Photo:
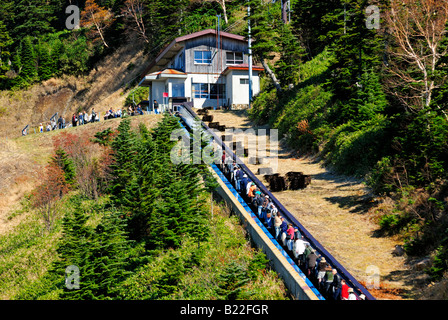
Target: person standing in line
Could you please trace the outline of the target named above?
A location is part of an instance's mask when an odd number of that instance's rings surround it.
[[[77,118],[75,112],[72,117],[72,126],[75,127],[76,127],[77,123]]]
[[[252,182],[250,187],[249,190],[248,195],[250,203],[253,203],[253,199],[254,201],[256,187],[254,183]]]
[[[246,187],[248,180],[248,178],[246,174],[243,174],[243,176],[241,180],[240,181],[240,191],[243,196],[243,197],[246,201]]]
[[[276,215],[274,221],[275,235],[275,239],[278,239],[281,231],[282,217],[280,215]]]
[[[317,256],[315,253],[315,250],[312,249],[310,254],[308,255],[306,260],[307,264],[307,276],[315,276],[314,272],[313,272],[316,266]]]
[[[286,232],[287,234],[287,247],[289,251],[293,251],[294,241],[294,229],[292,224],[290,222],[288,225],[288,228]]]
[[[91,122],[94,123],[96,120],[96,114],[94,110],[94,108],[92,108],[91,118]]]
[[[331,285],[333,289],[333,299],[336,300],[341,300],[341,293],[342,287],[341,276],[338,274],[336,269],[334,269],[332,270],[333,274],[333,281]]]
[[[322,280],[324,277],[326,273],[326,269],[328,265],[325,258],[323,256],[318,264],[317,271],[318,271],[317,276],[319,287],[320,291],[321,290],[323,289]]]
[[[326,270],[325,268],[324,285],[324,291],[326,295],[327,299],[329,299],[333,298],[333,290],[332,292],[333,287],[331,285],[333,281],[334,276],[332,267],[331,266],[327,266]]]
[[[236,187],[238,192],[241,192],[241,182],[243,179],[244,175],[245,175],[243,170],[239,167],[237,172],[236,175]]]
[[[265,225],[268,231],[272,234],[273,226],[273,218],[271,217],[271,213],[267,213],[265,223]]]
[[[349,293],[348,291],[349,287],[344,279],[342,279],[341,282],[341,300],[348,300],[349,298]]]
[[[257,207],[257,213],[258,217],[261,221],[262,222],[264,221],[262,216],[262,212],[263,198],[261,195],[257,195],[254,201]]]
[[[348,288],[348,291],[349,295],[348,300],[357,300],[356,295],[355,296],[353,288]]]
[[[265,195],[263,199],[263,201],[261,215],[264,218],[262,219],[266,219],[268,211],[268,207],[270,203],[270,200],[268,195]]]
[[[236,166],[233,173],[233,179],[235,188],[239,193],[240,189],[240,185],[239,181],[240,181],[239,177],[239,173],[241,170],[239,166]]]
[[[159,114],[159,105],[157,101],[158,100],[154,100],[153,106],[154,112],[155,114]]]

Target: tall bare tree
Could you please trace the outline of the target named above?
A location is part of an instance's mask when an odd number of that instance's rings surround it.
[[[438,77],[435,71],[439,60],[448,53],[448,48],[441,49],[440,45],[445,35],[448,19],[448,0],[390,0],[390,6],[385,15],[385,19],[389,33],[392,37],[391,53],[392,57],[388,68],[392,75],[389,84],[389,91],[410,109],[419,110],[427,108],[431,102],[433,91],[442,85],[445,80]]]
[[[143,17],[144,8],[143,1],[139,0],[126,0],[122,9],[122,13],[128,21],[132,21],[135,25],[134,30],[136,30],[141,38],[147,43],[149,43],[149,40],[146,34],[146,30],[144,22]]]

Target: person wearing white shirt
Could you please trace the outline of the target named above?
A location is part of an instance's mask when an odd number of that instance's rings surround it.
[[[309,245],[309,242],[305,241],[302,239],[296,239],[294,243],[293,250],[294,257],[300,261],[301,255],[303,255],[307,245]]]

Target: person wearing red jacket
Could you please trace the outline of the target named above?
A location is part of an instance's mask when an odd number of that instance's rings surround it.
[[[348,285],[347,285],[345,280],[342,279],[341,282],[342,286],[341,291],[341,300],[348,300],[349,296],[349,294],[348,289],[349,289]]]

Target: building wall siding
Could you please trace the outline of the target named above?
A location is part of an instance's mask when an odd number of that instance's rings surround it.
[[[190,73],[221,73],[226,67],[226,52],[230,51],[235,52],[244,52],[243,63],[248,64],[247,47],[247,43],[231,39],[222,38],[222,54],[216,48],[216,38],[212,36],[204,37],[187,41],[185,45],[185,72]],[[212,51],[212,64],[195,64],[194,59],[194,51],[203,51]]]

